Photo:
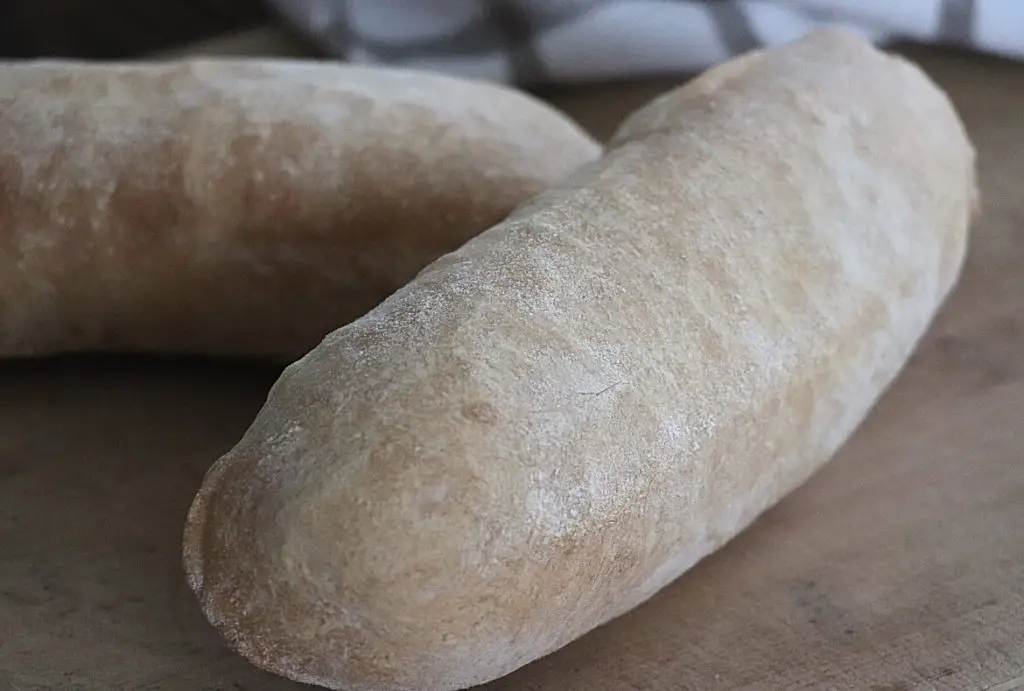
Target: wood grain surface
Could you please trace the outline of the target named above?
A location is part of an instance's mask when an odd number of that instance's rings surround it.
[[[1024,684],[1024,67],[954,53],[913,53],[953,93],[979,149],[985,213],[975,229],[963,282],[908,369],[851,442],[828,467],[728,546],[638,609],[504,680],[485,687],[489,691],[776,691],[1010,691]],[[295,691],[303,687],[262,674],[227,651],[201,617],[180,573],[179,544],[183,515],[206,467],[241,435],[277,372],[272,369],[239,365],[106,359],[0,364],[0,690]],[[550,96],[604,136],[623,114],[667,85],[647,84],[568,91]]]

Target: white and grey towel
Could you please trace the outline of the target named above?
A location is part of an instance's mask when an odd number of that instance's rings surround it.
[[[353,62],[409,66],[520,84],[580,82],[646,77],[699,70],[750,49],[790,41],[825,23],[849,26],[878,43],[904,39],[951,45],[1024,60],[1024,0],[268,0],[284,19],[334,57]]]

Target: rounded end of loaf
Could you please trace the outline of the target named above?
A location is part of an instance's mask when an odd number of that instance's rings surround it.
[[[369,455],[347,426],[349,439],[327,442],[320,436],[333,425],[325,420],[323,373],[339,364],[318,352],[285,373],[247,436],[210,469],[190,508],[183,537],[183,561],[187,579],[206,617],[232,649],[263,670],[300,682],[349,691],[459,690],[501,677],[567,641],[530,626],[538,603],[515,597],[518,572],[486,562],[503,552],[493,541],[505,541],[505,551],[519,551],[531,538],[515,527],[516,496],[491,481],[472,476],[464,457],[452,459],[452,468],[424,468],[430,461],[412,451],[432,442],[426,435],[376,445]],[[446,424],[434,408],[412,405],[402,418],[432,417],[423,426],[437,428]],[[344,413],[367,421],[378,417],[357,405]],[[371,434],[383,434],[385,427],[373,423],[363,426]],[[489,420],[484,405],[467,412]],[[503,594],[492,592],[496,583],[504,583]]]
[[[295,642],[309,639],[310,625],[315,626],[316,616],[301,608],[288,609],[288,597],[280,598],[274,593],[290,588],[288,582],[280,581],[275,569],[263,560],[263,551],[253,530],[258,523],[247,517],[239,516],[243,526],[234,531],[231,523],[217,529],[215,520],[223,520],[223,507],[232,499],[221,495],[224,485],[219,472],[234,461],[229,453],[212,468],[189,510],[183,537],[183,564],[187,583],[198,599],[203,614],[230,649],[260,669],[296,681],[332,689],[374,689],[382,687],[346,684],[344,675],[324,671],[329,665],[318,659],[317,653],[299,649]],[[345,659],[344,650],[333,651],[339,661]]]
[[[388,574],[385,569],[360,566],[393,556],[407,568],[415,568],[416,556],[407,543],[411,530],[399,535],[372,527],[372,518],[363,525],[338,525],[339,533],[377,531],[374,545],[344,545],[346,534],[337,535],[334,543],[304,522],[274,527],[244,511],[235,515],[238,524],[225,519],[224,497],[216,495],[232,490],[216,477],[194,501],[184,536],[183,560],[188,584],[197,596],[204,615],[230,649],[258,668],[295,681],[345,691],[418,691],[425,688],[448,691],[467,688],[501,677],[533,659],[509,654],[506,641],[482,645],[470,635],[449,636],[455,630],[472,631],[478,615],[462,611],[472,600],[440,602],[446,595],[415,589],[407,572]],[[428,554],[423,561],[430,570],[438,568]],[[423,542],[420,549],[426,553],[437,546]],[[320,543],[310,552],[303,548],[312,541]],[[365,556],[343,556],[353,549]],[[425,607],[421,598],[437,598]],[[487,622],[478,622],[481,631],[488,631]],[[346,566],[332,566],[344,558]],[[238,462],[229,456],[224,463]],[[333,565],[324,571],[324,561]]]
[[[663,93],[624,119],[607,144],[610,151],[659,137],[685,137],[690,129],[726,121],[726,112],[733,118],[765,118],[766,109],[778,108],[779,92],[786,94],[788,111],[809,115],[822,132],[845,136],[855,148],[865,146],[878,134],[871,128],[901,133],[907,152],[931,151],[933,158],[920,185],[921,189],[943,189],[951,179],[960,178],[968,195],[967,206],[957,205],[960,196],[951,199],[949,215],[965,215],[961,226],[968,229],[981,204],[977,181],[976,150],[954,104],[944,89],[913,61],[879,48],[855,31],[837,26],[818,29],[780,48],[752,51],[711,68],[679,88]],[[964,237],[959,248],[949,248],[946,275],[955,274],[962,268]],[[779,146],[772,128],[767,128],[745,147]],[[886,172],[896,177],[921,168],[919,160],[906,159],[901,168]],[[809,141],[819,133],[808,132]]]

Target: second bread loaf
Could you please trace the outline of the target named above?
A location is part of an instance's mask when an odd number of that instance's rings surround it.
[[[50,60],[0,63],[0,357],[80,351],[139,351],[293,358],[305,352],[331,330],[362,314],[415,275],[422,267],[503,218],[516,205],[600,153],[600,146],[564,115],[528,95],[501,86],[420,72],[295,61],[205,59],[121,65]]]

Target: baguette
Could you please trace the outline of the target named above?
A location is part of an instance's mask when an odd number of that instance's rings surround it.
[[[123,64],[44,60],[0,63],[0,356],[32,356],[91,351],[160,352],[295,359],[313,347],[330,331],[365,313],[433,260],[504,218],[516,205],[600,154],[600,146],[568,117],[528,95],[498,85],[413,71],[296,61],[223,58]]]
[[[638,605],[727,541],[825,464],[896,377],[960,274],[976,200],[974,150],[952,105],[920,69],[840,29],[825,29],[782,47],[732,60],[641,108],[621,125],[604,157],[515,211],[509,218],[425,269],[415,280],[285,370],[245,437],[210,469],[191,507],[184,536],[184,568],[208,618],[234,648],[263,669],[298,680],[347,691],[450,690],[486,682],[539,658]]]

